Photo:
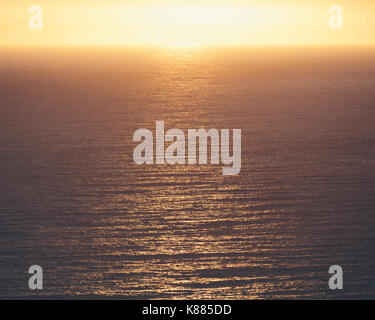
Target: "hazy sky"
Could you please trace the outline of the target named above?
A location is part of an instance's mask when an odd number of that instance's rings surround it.
[[[139,0],[135,1],[123,0],[38,0],[32,1],[20,0],[8,1],[0,0],[0,45],[77,45],[102,45],[106,44],[115,45],[134,44],[183,45],[200,44],[204,45],[291,44],[375,44],[375,1],[371,0],[249,0],[225,0],[221,1],[199,0]],[[337,4],[344,8],[344,26],[342,30],[330,30],[328,23],[330,15],[328,11],[330,6]],[[43,9],[43,30],[30,30],[28,26],[29,15],[28,10],[31,4],[40,5]]]

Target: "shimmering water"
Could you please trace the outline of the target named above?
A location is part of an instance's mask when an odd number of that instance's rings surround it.
[[[239,298],[375,298],[375,90],[375,49],[286,49],[268,48],[238,49],[164,49],[0,50],[0,297],[29,296],[108,296],[128,298]],[[133,163],[133,131],[144,127],[155,131],[155,120],[164,120],[166,128],[217,128],[242,128],[242,170],[239,176],[222,176],[222,165],[190,166],[138,166]],[[44,272],[44,289],[36,294],[28,289],[28,267],[34,264],[42,265]],[[328,267],[334,264],[342,265],[344,272],[344,291],[328,290]]]

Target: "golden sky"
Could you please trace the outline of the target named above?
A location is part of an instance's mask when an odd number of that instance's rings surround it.
[[[0,45],[43,45],[47,46],[66,45],[221,45],[339,45],[343,44],[354,45],[375,45],[375,0],[224,0],[220,1],[198,0],[67,0],[62,1],[50,0],[19,0],[9,1],[0,0]],[[342,30],[330,30],[328,22],[330,17],[329,10],[330,5],[341,5],[344,10],[344,26]],[[28,24],[30,16],[28,12],[30,5],[40,5],[43,9],[43,30],[30,30]]]

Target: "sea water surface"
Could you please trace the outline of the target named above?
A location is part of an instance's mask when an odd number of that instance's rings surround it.
[[[0,49],[0,297],[104,297],[171,299],[199,298],[204,299],[347,298],[375,298],[375,49],[355,48],[121,48],[23,49]],[[242,169],[238,176],[222,176],[222,165],[162,165],[138,166],[133,161],[133,134],[137,129],[148,128],[154,132],[156,120],[164,120],[166,128],[193,129],[242,129]],[[28,267],[35,264],[43,267],[44,289],[33,293],[28,287]],[[333,291],[328,288],[329,266],[337,264],[344,269],[344,289]]]

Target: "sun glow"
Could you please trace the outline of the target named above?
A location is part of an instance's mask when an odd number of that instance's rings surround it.
[[[147,26],[147,30],[152,30],[151,32],[145,30],[148,37],[146,42],[162,45],[194,46],[198,45],[227,43],[239,41],[249,29],[258,26],[270,24],[270,15],[275,19],[280,19],[280,11],[278,14],[271,8],[253,6],[213,5],[184,4],[184,5],[151,6],[138,9],[138,16],[141,25]],[[251,37],[249,33],[247,37]]]
[[[293,0],[255,0],[251,1],[237,0],[215,2],[207,0],[195,1],[142,0],[138,1],[97,0],[67,1],[41,0],[37,1],[43,8],[43,30],[29,30],[27,26],[29,1],[20,0],[15,4],[0,5],[2,16],[0,23],[1,33],[0,44],[39,45],[135,45],[189,46],[204,45],[269,45],[290,44],[294,45],[317,44],[374,44],[375,21],[372,17],[375,7],[375,2],[360,0],[353,2],[344,1],[345,22],[343,30],[333,32],[328,28],[329,12],[329,4],[324,0],[299,1]]]

